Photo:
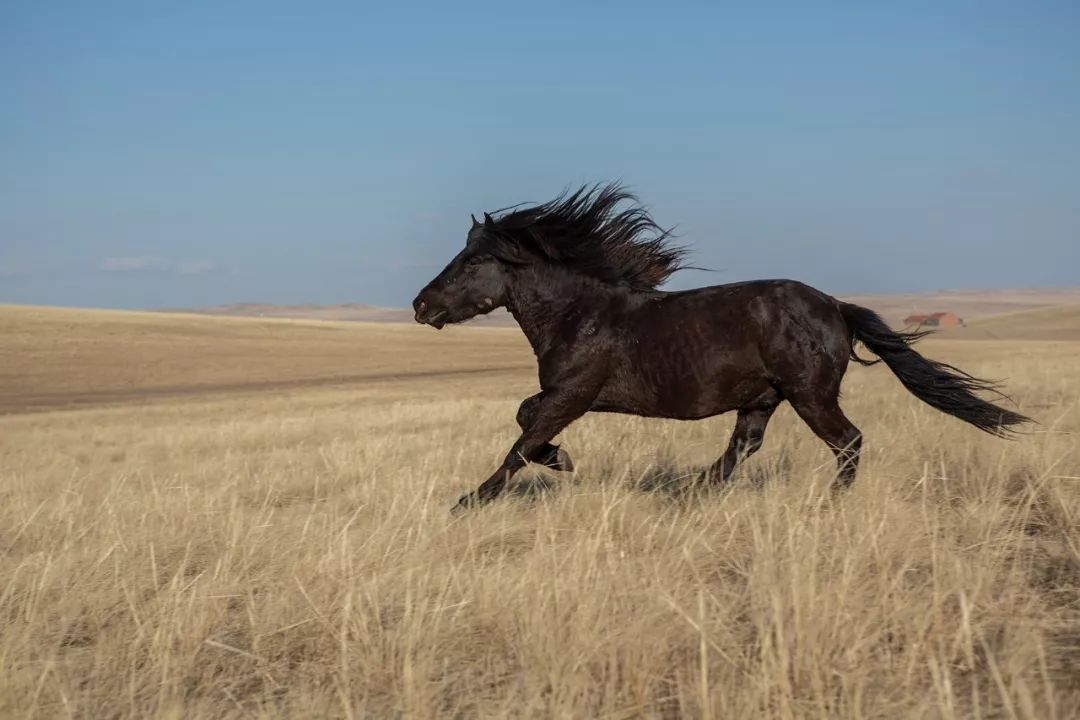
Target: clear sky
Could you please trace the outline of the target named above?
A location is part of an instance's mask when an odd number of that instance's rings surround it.
[[[569,184],[620,178],[636,190],[663,224],[674,224],[712,274],[686,272],[671,284],[674,288],[762,277],[795,277],[834,293],[1080,283],[1080,2],[1020,2],[558,2],[33,2],[0,3],[0,302],[130,307],[194,306],[240,301],[405,304],[463,243],[470,212],[547,199]]]

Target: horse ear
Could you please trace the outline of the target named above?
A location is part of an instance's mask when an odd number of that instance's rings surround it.
[[[485,225],[490,227],[494,226],[495,222],[492,217],[489,213],[485,212],[484,215],[484,219]]]
[[[472,227],[475,228],[480,226],[481,224],[476,218],[474,214],[470,215],[472,222]]]

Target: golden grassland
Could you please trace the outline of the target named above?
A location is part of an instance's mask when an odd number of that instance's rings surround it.
[[[126,400],[163,399],[320,386],[391,381],[399,377],[466,375],[528,370],[535,363],[520,332],[476,328],[467,333],[445,333],[437,341],[420,326],[270,319],[264,320],[150,313],[0,305],[0,413],[19,410],[96,405]]]
[[[0,717],[822,717],[1077,717],[1080,703],[1080,342],[928,341],[922,350],[979,375],[1005,379],[1020,408],[1042,423],[1015,443],[996,440],[920,404],[882,366],[849,370],[843,406],[867,437],[861,474],[851,493],[831,495],[832,456],[786,407],[777,412],[761,452],[741,467],[730,490],[696,489],[693,471],[714,459],[726,443],[732,417],[685,423],[596,415],[573,424],[561,439],[579,466],[572,477],[526,473],[506,500],[456,519],[447,510],[459,494],[486,477],[514,439],[516,402],[536,388],[527,347],[513,330],[345,325],[4,307],[0,320]]]

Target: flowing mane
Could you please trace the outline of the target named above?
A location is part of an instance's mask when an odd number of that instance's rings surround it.
[[[582,186],[570,195],[564,194],[544,204],[496,212],[496,217],[486,214],[481,244],[484,250],[505,262],[518,265],[546,262],[563,266],[606,283],[642,290],[654,289],[675,272],[684,268],[685,248],[670,244],[671,231],[662,229],[638,202],[636,197],[617,184]]]

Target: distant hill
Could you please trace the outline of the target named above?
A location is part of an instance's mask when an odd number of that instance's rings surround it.
[[[280,305],[271,303],[245,302],[227,305],[203,307],[187,309],[170,309],[163,312],[176,312],[239,317],[273,317],[299,319],[390,322],[404,321],[407,311],[399,308],[389,308],[357,303],[352,303],[329,305],[305,304],[297,305]]]
[[[942,331],[937,335],[944,339],[999,340],[1080,340],[1080,303],[1008,313],[972,320],[965,327],[951,328]]]
[[[1057,306],[1080,304],[1080,288],[1056,289],[946,290],[922,293],[894,294],[870,294],[842,296],[842,299],[869,307],[877,311],[894,326],[900,327],[904,318],[913,314],[952,311],[968,322],[986,317]],[[263,317],[348,321],[409,323],[414,320],[411,309],[386,307],[355,303],[328,305],[280,305],[251,302],[220,306],[172,310],[168,311],[224,316]],[[479,325],[498,326],[515,326],[515,321],[506,311],[498,310],[470,321]]]
[[[903,327],[903,319],[911,315],[947,311],[955,313],[967,323],[986,317],[1050,307],[1080,304],[1080,288],[1039,289],[947,290],[922,293],[894,294],[873,294],[842,296],[844,300],[873,308],[895,327]]]
[[[413,310],[405,308],[395,308],[356,303],[325,305],[312,304],[292,305],[280,305],[269,303],[248,302],[227,305],[182,309],[169,309],[162,312],[202,314],[220,316],[281,318],[362,322],[413,323]],[[494,326],[510,326],[516,323],[506,311],[498,310],[486,316],[481,316],[470,322]]]

